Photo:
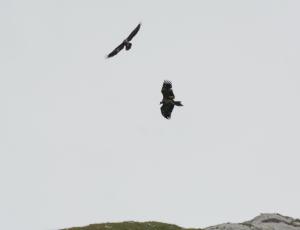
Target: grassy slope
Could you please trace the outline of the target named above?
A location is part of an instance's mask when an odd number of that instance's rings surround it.
[[[78,227],[64,229],[67,230],[197,230],[195,229],[185,229],[175,225],[157,222],[123,222],[119,223],[114,223],[94,224],[83,227]]]

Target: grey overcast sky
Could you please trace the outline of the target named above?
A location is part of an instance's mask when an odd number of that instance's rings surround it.
[[[275,212],[300,218],[300,166],[300,91],[300,29],[300,1],[282,0],[180,1],[50,0],[0,0],[0,7],[0,105],[0,184],[0,228],[38,230],[78,226],[101,222],[133,220],[138,221],[154,220],[174,223],[186,227],[203,227],[220,223],[244,221],[263,212]],[[176,98],[183,101],[184,107],[174,109],[171,120],[164,119],[160,114],[161,86],[164,79],[172,80]],[[124,39],[140,21],[143,27],[133,41],[133,48],[128,52],[124,51],[110,60],[103,58]]]

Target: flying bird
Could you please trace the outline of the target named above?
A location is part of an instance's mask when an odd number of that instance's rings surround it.
[[[137,34],[140,29],[141,25],[141,24],[140,22],[137,26],[123,42],[110,53],[107,55],[107,59],[108,58],[115,56],[117,54],[125,47],[126,50],[130,50],[132,45],[132,43],[130,43],[130,42],[135,35]]]
[[[166,119],[170,119],[171,118],[171,114],[175,105],[178,106],[183,106],[181,102],[182,101],[174,101],[175,97],[175,96],[172,89],[172,84],[170,81],[166,80],[163,83],[163,85],[161,91],[163,95],[163,100],[159,103],[162,104],[161,108],[161,113]]]

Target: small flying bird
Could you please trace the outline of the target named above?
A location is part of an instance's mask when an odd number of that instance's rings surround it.
[[[175,97],[172,88],[172,84],[170,81],[166,80],[163,83],[162,89],[161,91],[163,95],[163,100],[159,103],[162,104],[161,108],[161,113],[166,119],[170,119],[172,111],[173,111],[174,105],[179,106],[183,106],[181,102],[182,101],[174,101]]]
[[[137,34],[140,29],[141,25],[141,23],[138,24],[138,25],[130,34],[123,42],[110,53],[107,55],[107,59],[108,58],[115,56],[117,54],[125,47],[126,50],[130,50],[132,45],[132,43],[130,43],[130,42],[135,35]]]

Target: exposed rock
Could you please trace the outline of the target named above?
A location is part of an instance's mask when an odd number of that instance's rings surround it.
[[[279,214],[261,214],[253,219],[239,224],[233,224],[231,223],[223,224],[206,228],[206,230],[300,230],[300,220],[298,219],[294,219],[290,217],[283,216]]]

